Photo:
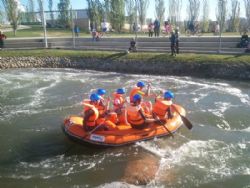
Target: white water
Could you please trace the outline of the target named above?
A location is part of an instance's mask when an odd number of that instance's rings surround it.
[[[250,110],[250,85],[246,83],[227,82],[219,80],[206,80],[187,77],[172,77],[137,75],[128,75],[113,73],[66,69],[29,69],[25,70],[11,70],[0,72],[0,130],[1,138],[0,177],[1,181],[0,186],[6,186],[9,179],[17,183],[22,182],[29,187],[37,186],[46,187],[42,180],[52,183],[57,182],[56,187],[64,186],[69,187],[77,186],[91,187],[95,186],[104,187],[132,187],[134,186],[120,181],[122,172],[117,172],[116,166],[120,166],[121,171],[127,163],[148,154],[153,154],[160,163],[159,169],[155,178],[149,183],[148,187],[202,187],[214,187],[218,182],[221,188],[227,186],[229,179],[234,178],[240,182],[237,187],[247,187],[249,182],[243,177],[250,176],[250,138],[249,134],[250,126],[249,114]],[[106,88],[110,94],[118,88],[123,86],[128,90],[135,84],[137,80],[141,80],[152,83],[154,91],[170,89],[176,94],[175,102],[183,105],[187,111],[188,119],[194,124],[194,129],[190,132],[184,127],[175,134],[175,138],[163,138],[139,143],[128,147],[106,151],[92,150],[80,146],[66,139],[60,128],[60,124],[67,115],[80,113],[81,109],[80,101],[101,86]],[[100,174],[99,180],[91,180],[92,174]],[[65,153],[70,147],[77,148],[70,150],[67,155]],[[35,178],[39,181],[34,183]],[[63,184],[64,180],[68,183]]]

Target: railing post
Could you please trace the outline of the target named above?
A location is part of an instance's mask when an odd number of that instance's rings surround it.
[[[46,27],[46,19],[44,9],[44,0],[42,0],[42,11],[43,23],[44,37],[45,48],[48,48],[47,36]]]

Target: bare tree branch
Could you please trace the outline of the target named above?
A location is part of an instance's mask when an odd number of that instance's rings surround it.
[[[137,0],[138,6],[139,19],[141,27],[145,24],[146,14],[149,3],[149,0]]]
[[[164,0],[155,0],[155,9],[156,15],[160,22],[161,24],[163,21],[165,12],[166,8],[165,10],[165,5]]]
[[[248,26],[249,31],[250,29],[250,0],[245,0],[245,5],[246,15]]]
[[[227,1],[225,0],[218,0],[217,5],[218,3],[217,12],[217,20],[219,23],[220,27],[220,31],[223,31],[225,28],[226,19],[227,15]]]
[[[200,0],[189,0],[188,8],[187,11],[188,9],[189,20],[192,22],[197,21],[197,20],[199,16],[200,4]]]

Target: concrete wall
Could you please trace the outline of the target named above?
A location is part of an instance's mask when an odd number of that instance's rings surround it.
[[[101,41],[93,42],[91,36],[88,38],[76,38],[75,43],[75,48],[79,49],[94,50],[102,50],[123,51],[129,48],[131,38],[112,38],[104,37],[99,40]],[[209,53],[217,53],[219,48],[219,37],[182,37],[180,41],[180,52]],[[170,52],[170,42],[168,37],[152,38],[145,38],[138,38],[137,45],[137,50],[147,52]],[[44,48],[44,42],[42,38],[40,39],[9,39],[5,41],[5,47],[13,49],[19,48],[23,49],[38,48]],[[240,37],[223,37],[221,45],[221,51],[225,53],[244,53],[245,49],[236,47],[240,40]],[[49,48],[73,48],[73,42],[72,38],[49,38],[48,41]]]

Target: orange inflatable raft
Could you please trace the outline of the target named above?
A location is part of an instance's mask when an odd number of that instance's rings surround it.
[[[83,127],[83,118],[79,116],[72,115],[65,119],[62,127],[64,132],[69,138],[80,142],[84,144],[106,147],[121,146],[131,144],[136,142],[141,141],[152,139],[156,137],[160,137],[170,135],[167,129],[173,134],[183,123],[181,118],[178,113],[174,112],[173,114],[173,118],[168,120],[165,125],[152,124],[147,128],[139,130],[133,128],[129,125],[117,125],[117,130],[97,130],[93,132],[86,132]],[[180,106],[175,104],[175,107],[182,116],[186,115],[185,109]]]

